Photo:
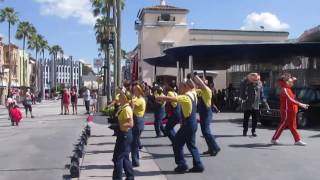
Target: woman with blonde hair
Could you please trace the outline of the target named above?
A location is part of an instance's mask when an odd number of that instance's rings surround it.
[[[142,86],[138,83],[134,83],[132,87],[133,94],[134,96],[132,100],[133,112],[134,125],[133,130],[133,140],[131,148],[132,164],[134,167],[138,167],[140,165],[139,162],[139,148],[141,145],[140,137],[144,129],[144,117],[146,109],[146,103],[144,97],[144,92]]]
[[[130,150],[131,148],[130,147],[132,143],[132,128],[134,127],[133,112],[133,111],[129,103],[132,97],[131,98],[131,93],[124,88],[121,88],[119,98],[120,106],[121,106],[116,114],[119,126],[115,145],[114,149],[113,160],[114,164],[113,177],[114,180],[121,180],[122,178],[122,173],[124,169],[126,175],[126,179],[134,180],[134,172],[129,157]]]

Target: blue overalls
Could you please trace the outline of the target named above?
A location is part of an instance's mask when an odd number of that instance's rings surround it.
[[[200,125],[202,133],[205,139],[208,146],[209,151],[214,152],[219,152],[220,150],[220,148],[216,142],[215,139],[214,135],[211,134],[210,125],[211,121],[213,118],[213,113],[211,107],[208,108],[204,102],[202,97],[199,98],[198,107],[200,119]]]
[[[176,134],[174,127],[175,127],[177,123],[178,124],[181,119],[181,108],[179,104],[177,104],[177,105],[173,110],[173,114],[168,117],[168,121],[165,127],[165,130],[166,134],[172,143],[173,145],[174,139],[174,138]]]
[[[117,132],[117,137],[114,149],[113,159],[114,165],[113,175],[112,179],[115,180],[122,180],[122,173],[124,169],[126,176],[126,180],[134,180],[134,172],[129,158],[129,154],[131,150],[132,138],[132,131],[130,128],[128,132],[122,132],[120,129],[118,133]]]
[[[163,118],[164,120],[165,114],[165,107],[161,104],[156,102],[155,105],[155,110],[154,115],[155,115],[154,119],[155,117],[154,125],[156,133],[157,138],[158,137],[161,136],[161,132],[164,133],[164,127],[162,123]]]
[[[191,154],[193,158],[193,164],[194,168],[196,168],[203,169],[203,165],[200,159],[199,151],[198,150],[196,146],[196,135],[197,127],[196,110],[197,106],[196,105],[196,101],[192,99],[188,94],[187,96],[191,99],[192,103],[192,112],[190,116],[186,118],[185,118],[183,114],[182,115],[182,124],[176,135],[174,139],[173,149],[174,151],[175,161],[178,166],[178,168],[187,169],[187,165],[184,156],[183,148],[186,143],[187,147]]]
[[[144,118],[142,117],[138,117],[134,115],[134,126],[132,130],[133,136],[132,144],[131,145],[131,149],[132,165],[136,167],[140,165],[139,162],[139,146],[141,145],[140,141],[140,137],[142,132],[144,129]]]

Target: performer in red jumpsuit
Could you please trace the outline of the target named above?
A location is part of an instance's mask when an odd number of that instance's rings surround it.
[[[297,127],[296,116],[298,111],[298,107],[300,107],[304,109],[307,109],[309,105],[301,103],[296,100],[295,99],[295,95],[291,89],[294,84],[294,81],[297,79],[288,74],[289,73],[285,74],[284,74],[278,82],[281,89],[280,94],[280,114],[281,120],[279,126],[276,131],[271,141],[272,144],[279,144],[279,138],[284,129],[287,127],[289,128],[293,136],[295,141],[295,145],[300,145],[305,147],[306,143],[302,141],[299,132],[297,131]]]

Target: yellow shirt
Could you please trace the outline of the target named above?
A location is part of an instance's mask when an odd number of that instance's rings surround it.
[[[170,97],[177,97],[177,93],[173,91],[169,91],[167,95]],[[174,109],[177,105],[177,102],[171,102],[171,105]]]
[[[210,108],[212,104],[212,92],[210,88],[208,87],[204,88],[206,89],[197,89],[197,93],[202,99],[207,108]]]
[[[139,117],[143,117],[145,113],[146,107],[146,103],[144,98],[142,97],[134,97],[132,100],[134,106],[133,113],[135,116]]]
[[[191,97],[193,101],[196,99],[195,94],[193,92],[189,92],[184,95],[178,95],[177,98],[177,102],[181,105],[182,111],[184,118],[186,118],[190,116],[192,112],[192,102],[190,98]]]
[[[128,119],[133,119],[133,113],[132,109],[129,104],[125,104],[125,105],[121,107],[118,115],[118,120],[120,128],[121,131],[124,132],[128,132],[129,128],[123,126],[123,124],[124,124],[128,122]]]
[[[164,94],[163,93],[159,94],[156,90],[154,93],[155,98],[158,97],[164,96]],[[165,101],[155,101],[158,103],[162,105],[163,106],[165,106]]]

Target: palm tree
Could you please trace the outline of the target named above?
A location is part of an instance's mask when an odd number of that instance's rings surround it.
[[[99,40],[99,36],[103,36],[100,34],[104,32],[108,35],[112,32],[112,27],[116,27],[117,26],[116,19],[116,11],[117,3],[118,1],[121,5],[123,9],[124,5],[124,0],[119,1],[115,0],[91,0],[93,8],[94,8],[93,13],[95,17],[100,16],[102,16],[106,18],[109,23],[107,26],[107,31],[101,31],[96,33],[96,36]],[[114,71],[115,85],[116,88],[118,80],[115,79],[119,76],[117,76],[117,65],[116,61],[117,57],[115,56],[119,55],[116,52],[118,48],[117,44],[116,35],[115,36],[114,46],[115,55],[114,53],[115,60],[114,67],[115,67]],[[109,54],[106,54],[105,64],[110,67],[110,62],[107,62],[107,57],[109,57]],[[107,71],[108,77],[110,76],[110,68],[108,68]],[[109,95],[110,89],[111,88],[107,88],[108,93]],[[111,11],[112,9],[113,14],[111,19]],[[113,30],[113,32],[115,32],[115,30]],[[101,45],[100,43],[100,47],[101,49]],[[115,34],[119,34],[117,33],[115,33]]]
[[[28,49],[33,50],[35,50],[35,56],[37,64],[37,90],[40,91],[39,87],[41,87],[41,63],[39,63],[38,58],[38,54],[40,50],[41,46],[40,48],[40,41],[44,38],[41,35],[34,33],[31,37],[27,43],[28,45]]]
[[[46,41],[43,36],[40,35],[39,37],[40,39],[39,38],[40,52],[42,53],[41,68],[42,66],[41,70],[42,74],[41,72],[42,84],[41,82],[42,86],[42,98],[45,99],[45,86],[46,82],[45,81],[45,77],[43,73],[44,68],[43,64],[45,64],[45,50],[47,50],[49,46],[48,45],[47,39]]]
[[[25,48],[26,40],[30,41],[28,40],[30,39],[32,35],[36,33],[36,29],[35,28],[31,23],[25,21],[18,23],[18,26],[16,34],[16,38],[19,40],[23,39],[23,53],[22,58],[23,64],[22,69],[23,67],[23,84],[25,87],[26,83],[26,67],[25,56],[24,58],[25,52]]]
[[[7,22],[8,24],[8,35],[9,53],[9,59],[8,57],[9,63],[9,77],[8,90],[8,94],[9,94],[11,87],[11,71],[12,67],[11,56],[11,26],[16,24],[18,22],[18,18],[17,13],[13,8],[6,7],[6,8],[0,10],[0,22]]]
[[[53,72],[53,77],[56,77],[56,62],[58,55],[59,54],[63,54],[64,52],[62,48],[60,47],[62,46],[56,45],[51,46],[53,47],[49,47],[49,54],[53,56],[53,67],[52,74]],[[55,79],[53,83],[56,89],[57,92],[57,84]]]
[[[116,54],[117,70],[117,85],[120,85],[121,81],[121,56],[122,58],[121,51],[121,28],[121,12],[124,8],[125,5],[124,0],[118,1],[120,0],[117,0],[116,3],[116,13],[117,21],[116,27],[117,27],[116,31],[117,37],[116,39],[117,43],[116,50],[117,56]]]

